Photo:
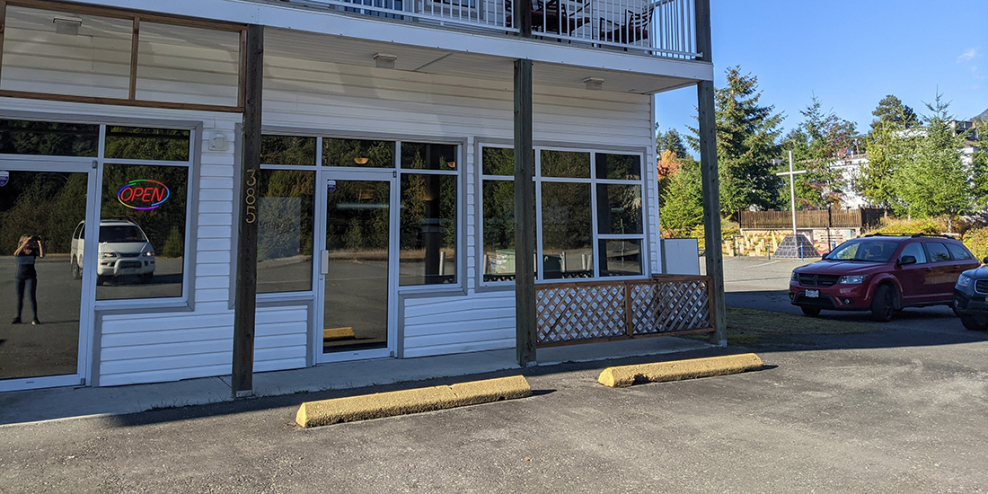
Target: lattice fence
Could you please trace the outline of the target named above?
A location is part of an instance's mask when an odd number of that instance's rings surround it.
[[[539,346],[550,346],[581,342],[623,339],[644,336],[706,332],[714,331],[711,315],[712,299],[710,278],[705,276],[675,276],[657,275],[652,280],[586,282],[540,285],[536,287],[536,309]]]

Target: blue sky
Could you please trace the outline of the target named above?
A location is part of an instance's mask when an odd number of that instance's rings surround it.
[[[938,90],[950,104],[949,112],[959,119],[968,119],[988,109],[988,0],[947,1],[939,0],[711,0],[715,87],[725,86],[725,68],[737,65],[757,78],[764,105],[774,105],[776,110],[787,116],[782,125],[786,131],[798,125],[802,118],[798,111],[806,108],[815,94],[825,109],[858,124],[858,131],[867,132],[876,104],[887,94],[894,94],[919,114],[928,113],[923,102],[933,102]],[[657,95],[657,120],[663,132],[673,128],[685,134],[687,125],[695,126],[696,88],[688,88]]]

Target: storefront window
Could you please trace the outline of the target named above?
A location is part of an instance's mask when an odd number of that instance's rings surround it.
[[[99,125],[37,121],[0,120],[0,154],[96,157],[98,152],[99,136]]]
[[[312,276],[314,193],[315,172],[296,170],[262,170],[259,178],[257,261],[257,293],[308,291],[312,289]]]
[[[391,168],[395,166],[394,160],[395,152],[395,142],[391,141],[339,139],[323,138],[323,165],[333,167]]]
[[[405,173],[401,179],[400,253],[399,266],[399,285],[445,284],[456,282],[456,237],[457,175],[415,174]]]
[[[644,236],[643,204],[640,156],[542,149],[537,150],[541,169],[535,184],[540,192],[536,199],[541,237],[538,265],[545,279],[643,275],[641,252]],[[515,275],[514,224],[514,149],[486,147],[482,147],[482,228],[483,248],[482,275],[485,282],[512,281]]]
[[[103,170],[103,183],[97,259],[97,300],[176,297],[182,296],[186,245],[187,201],[189,167],[183,166],[105,164]]]
[[[106,148],[104,153],[106,158],[141,160],[189,161],[190,153],[190,130],[121,127],[107,127],[105,144]]]
[[[264,135],[261,140],[261,163],[275,165],[316,165],[316,138],[310,137]]]

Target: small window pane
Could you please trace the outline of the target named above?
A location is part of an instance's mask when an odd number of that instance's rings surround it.
[[[391,168],[395,166],[394,159],[395,143],[391,141],[361,140],[347,139],[337,139],[323,138],[323,165],[337,167]]]
[[[179,166],[142,166],[106,164],[104,168],[98,256],[96,299],[113,299],[177,297],[182,296],[187,212],[187,191],[189,168]]]
[[[189,156],[191,131],[187,130],[121,127],[107,127],[105,157],[110,158],[148,160],[189,161]]]
[[[515,203],[514,181],[502,181],[486,180],[483,184],[483,213],[484,217],[483,230],[484,243],[483,276],[485,282],[508,281],[514,280],[516,271],[515,254],[515,217],[514,213]],[[533,244],[533,252],[535,252],[534,242],[536,238],[534,228],[532,234]]]
[[[543,150],[541,153],[541,176],[550,177],[590,178],[590,153],[582,152],[570,152]]]
[[[196,104],[220,105],[234,107],[238,106],[240,58],[240,32],[143,22],[140,25],[136,90],[136,99],[143,100]]]
[[[595,155],[596,167],[596,178],[602,178],[620,180],[639,180],[641,177],[641,170],[640,157],[636,155],[622,155],[598,153]]]
[[[900,255],[899,259],[910,255],[915,257],[917,264],[923,264],[927,262],[926,255],[921,243],[916,242],[908,244],[904,248]]]
[[[930,262],[944,262],[952,260],[946,247],[943,243],[935,242],[927,242],[925,245],[929,254]]]
[[[131,52],[133,25],[131,20],[77,14],[8,5],[3,36],[3,66],[0,89],[91,97],[125,99],[129,97]]]
[[[973,257],[965,248],[961,246],[956,244],[949,244],[945,244],[952,255],[954,260],[964,260],[973,259]]]
[[[642,271],[640,245],[641,241],[636,239],[618,240],[599,240],[602,261],[600,271],[600,276],[628,276],[641,275]]]
[[[399,285],[439,284],[456,282],[456,190],[457,175],[431,175],[403,174],[401,180],[400,258],[399,267]]]
[[[542,183],[543,271],[546,279],[589,277],[593,276],[593,260],[590,185],[575,183],[548,183]]]
[[[257,261],[257,293],[308,291],[312,289],[313,214],[314,210],[314,172],[290,170],[262,170],[259,178]]]
[[[96,157],[98,152],[99,126],[95,125],[51,122],[8,120],[0,120],[0,154],[12,154],[64,156]]]
[[[510,148],[493,148],[485,147],[483,150],[483,174],[488,175],[514,176],[514,149]]]
[[[261,163],[277,165],[316,165],[316,155],[315,150],[316,138],[312,137],[280,136],[266,135],[261,138]]]
[[[457,171],[457,146],[453,145],[432,144],[401,142],[401,167],[407,169],[417,169],[432,170]]]
[[[598,226],[600,234],[643,234],[642,215],[642,204],[641,187],[636,185],[597,184],[598,215]]]

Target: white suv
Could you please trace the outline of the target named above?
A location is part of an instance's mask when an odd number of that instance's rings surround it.
[[[123,220],[101,220],[98,249],[97,285],[101,285],[109,278],[130,275],[137,275],[142,283],[147,283],[152,279],[155,268],[155,257],[154,250],[142,229],[132,222]],[[85,223],[80,221],[73,233],[70,258],[72,274],[77,279],[81,277],[83,259]]]

